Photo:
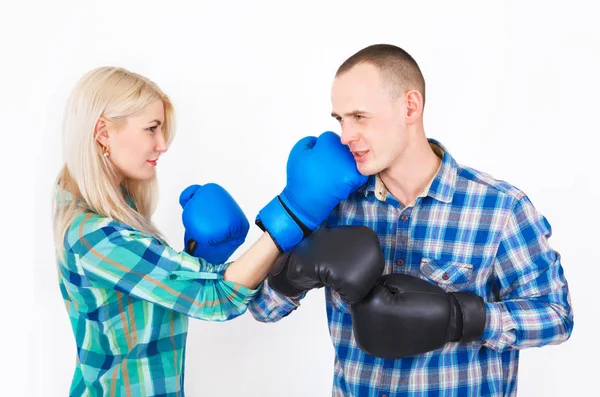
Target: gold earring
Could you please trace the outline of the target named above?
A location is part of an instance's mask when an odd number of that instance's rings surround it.
[[[104,158],[105,157],[109,157],[110,153],[109,154],[109,150],[106,146],[102,146],[102,150]]]

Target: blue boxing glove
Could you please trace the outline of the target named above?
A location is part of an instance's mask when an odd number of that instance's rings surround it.
[[[184,239],[186,252],[193,256],[202,258],[211,263],[218,264],[225,263],[231,255],[245,240],[249,230],[249,222],[242,210],[230,194],[222,187],[213,183],[202,185],[191,185],[180,194],[179,202],[183,209],[182,218],[185,231]]]
[[[264,231],[266,230],[282,252],[287,252],[319,226],[338,203],[366,183],[367,177],[359,173],[352,155],[347,146],[341,143],[339,136],[329,130],[318,137],[306,137],[297,142],[290,152],[287,164],[287,183],[281,194],[276,197],[260,210],[255,223]]]

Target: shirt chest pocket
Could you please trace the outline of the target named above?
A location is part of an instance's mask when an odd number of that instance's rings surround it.
[[[422,258],[420,265],[421,274],[428,280],[433,282],[443,289],[447,292],[454,292],[466,290],[473,277],[473,266],[469,264],[453,261],[443,260],[428,258]]]

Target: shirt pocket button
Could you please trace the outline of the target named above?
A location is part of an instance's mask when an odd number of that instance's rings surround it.
[[[452,261],[426,258],[422,258],[420,268],[421,274],[428,280],[436,284],[447,292],[455,292],[463,290],[474,277],[473,270],[473,266],[469,264]]]

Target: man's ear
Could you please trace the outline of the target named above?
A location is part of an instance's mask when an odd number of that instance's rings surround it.
[[[100,117],[96,123],[94,130],[94,137],[97,142],[106,147],[109,146],[108,143],[109,134],[108,133],[108,121],[104,117]]]
[[[422,94],[419,91],[413,90],[406,92],[406,118],[408,124],[412,124],[418,120],[419,120],[423,112],[423,107],[424,103]]]

